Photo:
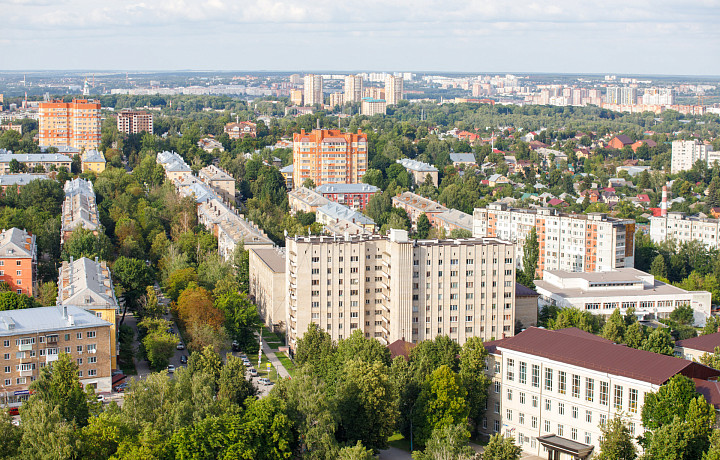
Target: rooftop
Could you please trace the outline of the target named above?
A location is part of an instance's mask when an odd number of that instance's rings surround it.
[[[106,160],[102,152],[100,152],[97,150],[86,150],[82,156],[82,162],[101,162],[105,164]]]
[[[324,184],[315,188],[315,192],[322,194],[327,193],[376,193],[380,191],[379,188],[372,185],[360,183],[342,183],[340,184]]]
[[[286,269],[285,262],[286,262],[285,253],[278,249],[272,248],[250,248],[249,251],[253,251],[257,256],[261,260],[275,273],[284,273]]]
[[[515,336],[491,342],[485,345],[500,352],[507,350],[524,353],[596,371],[629,378],[661,386],[674,375],[681,374],[691,378],[705,379],[720,375],[719,371],[691,361],[615,344],[588,333],[568,330],[558,330],[554,331],[531,327]]]
[[[0,234],[0,258],[9,258],[13,259],[20,258],[30,258],[34,257],[36,249],[35,244],[35,237],[24,230],[16,228],[4,230]]]
[[[235,179],[225,171],[214,165],[210,165],[201,169],[198,174],[199,176],[211,181],[235,181]]]
[[[61,307],[57,306],[51,306],[16,310],[0,311],[0,336],[9,336],[43,332],[51,332],[55,331],[104,326],[110,327],[110,323],[98,317],[94,313],[88,312],[76,306]],[[67,308],[67,315],[63,314],[64,308]]]
[[[105,307],[111,309],[116,309],[118,305],[115,295],[109,269],[105,263],[92,260],[85,257],[74,260],[63,262],[59,275],[58,298],[58,304],[74,305],[86,308]]]
[[[318,213],[322,213],[331,218],[338,220],[344,220],[366,225],[374,225],[375,223],[371,218],[359,212],[342,205],[334,202],[330,202],[318,208]]]
[[[398,202],[415,208],[424,212],[439,212],[449,210],[446,207],[434,201],[411,192],[407,191],[392,198],[393,202]]]
[[[715,348],[720,346],[720,332],[716,332],[716,333],[704,335],[692,338],[676,341],[674,346],[679,347],[693,349],[702,351],[713,354]]]
[[[426,163],[414,160],[407,158],[402,159],[395,161],[400,164],[407,169],[415,171],[424,172],[437,172],[438,169]]]
[[[288,193],[289,197],[297,200],[311,207],[315,207],[322,206],[326,204],[330,203],[330,200],[324,197],[319,193],[303,186],[301,186],[293,190]]]
[[[14,174],[0,175],[0,186],[4,187],[14,185],[21,186],[26,185],[31,182],[35,180],[45,180],[49,179],[49,176],[45,174],[38,174],[20,173],[18,174]]]
[[[0,151],[0,163],[9,163],[13,158],[19,162],[65,162],[70,163],[71,161],[70,157],[60,154],[37,153],[29,154],[14,154],[10,151]]]
[[[451,153],[450,158],[452,162],[469,163],[476,163],[476,161],[475,157],[473,153]]]

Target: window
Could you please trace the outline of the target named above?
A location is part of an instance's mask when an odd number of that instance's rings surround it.
[[[524,392],[520,392],[520,402],[521,404],[525,404],[526,402],[526,394]]]
[[[587,432],[585,432],[585,444],[586,444],[590,445],[592,442],[591,433]]]
[[[83,351],[83,347],[81,346],[76,346],[76,349],[77,353],[82,353]]]
[[[628,408],[631,413],[637,413],[638,405],[638,390],[636,389],[629,389],[629,395]]]
[[[614,385],[614,402],[613,407],[617,410],[622,410],[623,388],[623,387],[618,385]]]
[[[527,364],[524,362],[520,362],[519,375],[519,383],[523,384],[527,383],[526,382]]]
[[[600,414],[600,425],[601,427],[605,425],[606,421],[606,415],[604,414]]]
[[[514,380],[514,360],[508,358],[506,362],[506,376],[507,380],[512,381]]]
[[[520,424],[524,424],[525,418],[525,417],[524,413],[519,413],[518,416],[518,423]]]
[[[552,391],[553,383],[553,370],[550,368],[545,368],[545,380],[544,389],[550,391]]]
[[[88,376],[96,376],[97,374],[97,370],[93,369],[90,369],[88,372]]]
[[[564,429],[563,425],[559,424],[558,425],[557,432],[558,436],[563,436],[564,434]]]
[[[572,417],[573,419],[577,419],[578,417],[578,413],[579,411],[577,406],[573,406],[572,409]]]
[[[82,340],[82,332],[77,332],[76,335],[76,339],[80,340],[81,338]]]
[[[506,417],[507,421],[512,421],[512,410],[508,409],[506,409]]]
[[[499,381],[495,381],[494,384],[494,389],[495,393],[499,393],[500,391],[500,383]]]
[[[600,382],[600,401],[599,401],[601,405],[608,405],[609,403],[609,384],[606,382]]]
[[[92,345],[87,345],[87,349],[88,353],[95,353],[96,351],[96,345],[94,344],[90,344]]]
[[[507,389],[507,400],[510,401],[512,400],[513,393],[512,389]]]
[[[572,397],[579,398],[580,396],[580,376],[578,375],[573,375],[572,378]]]
[[[498,420],[494,420],[494,431],[495,433],[499,432],[500,428],[500,421]]]
[[[88,358],[88,363],[92,364],[97,363],[97,357],[92,357]]]
[[[532,401],[531,404],[533,408],[537,408],[538,406],[538,401],[539,401],[537,396],[532,396],[531,401]]]
[[[531,382],[533,387],[539,387],[540,372],[540,368],[539,365],[532,365],[532,371],[531,378],[532,378]]]
[[[547,411],[551,411],[552,403],[550,399],[546,399],[545,402],[545,410]]]
[[[10,341],[8,340],[4,340],[3,342],[3,346],[5,347],[9,347],[10,345]]]
[[[564,415],[565,412],[564,407],[564,403],[558,403],[558,414],[560,415]]]
[[[495,374],[499,374],[501,369],[500,368],[500,364],[499,362],[495,362],[494,365],[494,372]]]
[[[70,339],[70,334],[65,334],[64,336],[64,340],[67,341],[71,340]]]
[[[571,439],[575,441],[577,440],[577,429],[575,428],[571,428]]]
[[[558,371],[558,392],[561,394],[566,394],[566,372],[562,371]]]
[[[585,381],[585,394],[586,400],[592,402],[594,398],[594,379],[590,378],[586,378]]]
[[[544,423],[544,431],[549,433],[550,431],[550,421],[547,421],[547,419]]]
[[[588,423],[592,423],[592,412],[590,410],[586,410],[586,422]]]
[[[500,410],[500,402],[496,401],[495,400],[494,407],[494,413],[495,413],[499,414]]]
[[[83,362],[82,358],[79,358],[76,360],[78,365],[82,365],[83,363]]]
[[[537,428],[538,422],[538,420],[536,416],[532,416],[531,419],[531,427],[533,428]]]
[[[4,372],[6,373],[10,373],[11,371],[11,367],[9,366],[5,366],[4,368]]]

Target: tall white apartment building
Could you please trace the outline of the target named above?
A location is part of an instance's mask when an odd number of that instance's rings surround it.
[[[496,239],[410,240],[406,231],[392,229],[388,237],[378,235],[333,237],[323,236],[294,237],[286,239],[287,309],[287,330],[289,346],[294,349],[311,322],[317,324],[337,341],[358,330],[386,345],[400,339],[417,342],[445,334],[461,345],[470,337],[479,336],[485,340],[513,335],[516,317],[515,300],[515,256],[513,244]]]
[[[489,352],[487,371],[492,381],[488,394],[488,407],[480,429],[486,434],[499,433],[513,437],[521,448],[527,453],[551,459],[585,459],[598,450],[602,424],[620,413],[629,424],[631,433],[635,436],[643,434],[641,414],[646,394],[657,390],[673,376],[679,374],[695,379],[696,386],[700,386],[717,377],[720,372],[695,362],[615,344],[607,340],[575,328],[554,331],[536,328],[529,328],[515,336],[484,344]]]
[[[679,243],[697,240],[704,244],[708,248],[715,248],[720,247],[720,220],[717,219],[688,216],[683,213],[677,212],[668,212],[666,217],[658,216],[650,217],[650,236],[653,242],[660,243],[669,240],[673,240]]]
[[[310,106],[317,104],[324,104],[323,91],[323,79],[322,75],[316,75],[310,74],[303,77],[303,93],[305,105]]]
[[[637,89],[632,87],[608,87],[606,94],[606,102],[609,104],[632,105],[637,104]]]
[[[675,105],[675,97],[673,89],[669,88],[648,88],[647,90],[646,88],[642,97],[642,101],[643,105]]]
[[[716,160],[720,160],[720,152],[716,155],[713,151],[712,146],[706,145],[696,140],[690,140],[686,141],[680,140],[672,141],[671,173],[677,173],[684,170],[690,170],[697,161],[707,162],[711,166]]]
[[[388,75],[385,80],[385,99],[388,105],[396,105],[399,101],[403,99],[403,79],[404,78],[392,75]]]
[[[635,224],[634,220],[613,218],[604,213],[576,214],[561,213],[552,208],[526,209],[512,208],[502,203],[492,203],[486,208],[475,208],[473,216],[473,237],[493,237],[515,242],[517,247],[516,252],[521,255],[526,238],[532,228],[536,228],[539,246],[538,274],[545,270],[560,270],[576,272],[586,272],[607,271],[619,268],[634,266],[634,242]],[[523,257],[518,257],[517,261],[520,265]]]
[[[345,77],[344,90],[344,102],[360,102],[363,96],[363,80],[362,76],[358,75],[349,75]]]

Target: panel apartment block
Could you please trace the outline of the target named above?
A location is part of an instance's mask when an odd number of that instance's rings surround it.
[[[511,208],[502,203],[492,203],[486,208],[478,208],[474,209],[473,237],[494,237],[516,242],[518,255],[522,253],[525,240],[531,229],[535,226],[538,238],[540,253],[538,264],[539,274],[544,270],[561,270],[579,272],[609,271],[614,269],[634,266],[634,242],[635,224],[634,220],[609,217],[605,213],[577,214],[561,213],[552,208],[526,209]],[[518,257],[518,264],[523,261]]]
[[[286,239],[287,307],[287,329],[289,344],[293,349],[311,323],[316,323],[336,340],[346,338],[357,329],[387,345],[399,339],[416,342],[446,334],[461,345],[470,337],[479,336],[486,340],[513,335],[515,323],[515,255],[514,244],[490,238],[473,238],[453,240],[409,240],[406,231],[392,229],[389,236],[295,237]]]
[[[339,130],[314,130],[307,134],[304,129],[293,135],[293,181],[296,186],[301,186],[306,179],[311,179],[315,185],[347,183],[360,183],[368,165],[368,154],[367,135],[360,130],[356,133],[344,133]]]
[[[650,217],[650,236],[653,242],[658,243],[664,242],[668,240],[673,240],[679,243],[696,240],[700,242],[708,248],[718,248],[720,245],[720,220],[711,218],[706,218],[694,216],[690,216],[677,212],[670,212],[665,216]]]

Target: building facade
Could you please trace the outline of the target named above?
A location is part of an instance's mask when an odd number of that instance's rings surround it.
[[[538,262],[539,274],[544,270],[560,270],[578,272],[610,271],[614,269],[634,266],[634,244],[635,224],[634,220],[609,217],[603,213],[593,213],[586,215],[561,213],[552,208],[526,209],[512,208],[503,203],[491,203],[487,208],[478,208],[474,209],[473,235],[477,237],[495,237],[516,242],[518,254],[522,252],[525,240],[532,228],[536,228],[540,254]]]
[[[71,168],[72,159],[64,154],[14,154],[3,149],[0,149],[0,171],[5,174],[11,173],[11,162],[14,160],[26,166],[29,170],[33,170],[40,165],[46,172],[53,170],[58,170],[63,167],[69,172]]]
[[[68,146],[87,149],[97,149],[100,143],[101,137],[100,103],[93,100],[78,99],[68,103],[59,100],[39,103],[39,145],[46,147],[53,147]]]
[[[362,76],[358,75],[345,75],[344,90],[344,102],[360,102],[363,96],[363,80]]]
[[[235,179],[226,171],[214,165],[208,165],[200,170],[198,173],[198,178],[210,186],[225,199],[233,203],[235,202]]]
[[[649,218],[650,222],[650,236],[653,242],[658,243],[664,242],[668,240],[672,240],[678,243],[689,242],[695,240],[699,241],[708,248],[718,248],[720,245],[720,220],[711,218],[693,216],[689,216],[678,212],[668,212],[666,216],[654,216]]]
[[[21,294],[25,294],[32,297],[35,293],[37,280],[37,246],[35,236],[30,234],[26,231],[16,228],[2,230],[0,234],[0,281],[7,283],[11,291]]]
[[[65,198],[62,206],[61,225],[61,245],[65,242],[76,229],[83,228],[87,230],[92,231],[94,235],[98,235],[101,227],[96,201],[96,197],[92,182],[79,178],[66,181],[64,188]]]
[[[380,188],[367,184],[358,183],[356,184],[327,184],[318,186],[315,190],[315,192],[330,200],[349,207],[357,209],[364,209],[372,197],[380,192]]]
[[[247,137],[256,138],[257,134],[257,124],[249,121],[238,122],[239,121],[234,123],[229,123],[225,125],[224,132],[228,134],[231,139],[241,139]]]
[[[387,102],[383,99],[379,99],[367,97],[361,99],[361,114],[367,116],[373,116],[377,114],[385,115],[387,111]]]
[[[672,142],[671,161],[671,173],[675,174],[681,171],[690,170],[697,161],[701,161],[707,163],[711,167],[716,160],[720,159],[720,151],[716,155],[713,151],[712,146],[704,144],[696,140],[677,140]]]
[[[110,348],[111,338],[110,323],[80,308],[73,306],[52,306],[0,312],[0,338],[2,342],[0,366],[4,372],[0,378],[3,384],[0,401],[3,406],[18,407],[29,398],[29,388],[32,382],[39,378],[41,369],[57,360],[61,353],[69,354],[78,365],[78,378],[84,388],[94,388],[96,392],[111,392],[111,357]]]
[[[539,302],[540,306],[555,305],[562,308],[573,307],[598,315],[608,317],[618,308],[623,314],[632,307],[639,319],[660,319],[669,318],[670,314],[677,306],[690,305],[694,312],[694,321],[696,325],[704,326],[706,319],[711,315],[711,294],[706,291],[688,291],[659,281],[651,274],[632,268],[620,268],[612,271],[588,273],[581,273],[556,270],[544,270],[542,280],[535,280],[537,291],[541,296]]]
[[[58,279],[58,294],[57,305],[75,306],[91,312],[110,324],[110,353],[112,369],[116,369],[118,352],[117,343],[117,315],[119,307],[114,288],[110,271],[106,262],[90,259],[85,257],[75,260],[71,257],[69,262],[63,260]]]
[[[397,105],[398,102],[403,99],[403,78],[400,76],[388,75],[385,80],[385,98],[388,105]]]
[[[311,74],[309,75],[305,75],[303,79],[303,94],[304,104],[307,106],[314,106],[316,103],[321,105],[324,103],[323,90],[323,79],[322,75],[315,75]]]
[[[431,216],[439,214],[449,210],[448,208],[434,201],[408,191],[405,191],[392,198],[392,203],[394,207],[403,209],[411,220],[414,228],[416,229],[417,221],[421,214],[425,214],[429,220]]]
[[[346,183],[360,183],[368,165],[368,152],[367,135],[360,130],[356,133],[344,133],[339,130],[331,130],[317,129],[307,134],[304,129],[293,135],[293,181],[296,186],[302,185],[306,179],[311,179],[315,185]]]
[[[438,169],[431,165],[420,161],[404,158],[405,159],[396,160],[396,162],[402,165],[413,177],[414,183],[419,185],[425,183],[429,176],[430,179],[436,188],[438,185]]]
[[[119,112],[117,118],[117,125],[118,131],[127,134],[138,134],[144,132],[153,133],[153,115],[147,112],[128,109],[124,109]]]
[[[646,394],[656,391],[673,376],[679,374],[702,381],[717,378],[720,372],[693,362],[615,344],[602,338],[574,328],[551,331],[537,328],[529,328],[516,336],[485,343],[489,353],[487,372],[492,381],[488,394],[488,408],[481,422],[481,432],[487,435],[498,433],[514,438],[524,452],[545,458],[566,459],[588,458],[593,451],[597,454],[601,435],[601,425],[619,415],[623,416],[633,436],[642,435],[645,431],[642,425],[641,413]]]
[[[307,213],[316,212],[318,208],[327,204],[331,201],[315,191],[301,186],[288,193],[288,196],[290,211],[294,214],[300,211]]]
[[[94,172],[98,174],[102,173],[106,167],[106,160],[103,153],[99,151],[95,150],[85,150],[81,157],[81,166],[82,172]]]
[[[515,323],[515,254],[513,244],[494,239],[410,240],[406,231],[392,229],[388,237],[378,235],[333,237],[323,236],[295,237],[286,239],[287,307],[287,335],[290,347],[294,349],[311,322],[328,332],[337,341],[360,329],[365,337],[373,337],[386,345],[403,338],[414,343],[445,334],[461,345],[469,338],[477,336],[487,339],[513,335]]]
[[[286,332],[285,324],[286,318],[285,310],[287,289],[286,284],[286,263],[284,250],[277,248],[249,248],[249,293],[258,308],[258,313],[266,325],[276,332]]]
[[[192,176],[192,171],[189,166],[179,154],[173,151],[165,151],[157,153],[156,162],[162,165],[165,171],[166,177],[170,181],[180,180]]]

